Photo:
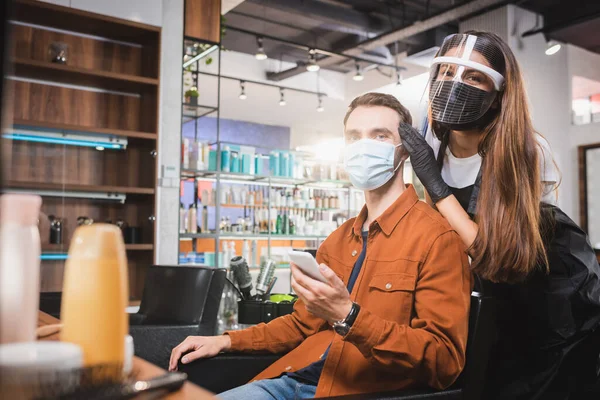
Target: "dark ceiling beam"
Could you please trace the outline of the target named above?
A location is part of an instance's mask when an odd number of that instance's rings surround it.
[[[348,28],[361,31],[373,31],[378,32],[385,29],[389,22],[381,18],[374,17],[354,10],[349,8],[315,0],[310,0],[294,1],[288,0],[284,1],[280,0],[246,0],[252,3],[277,9],[288,12],[292,14],[301,14],[306,17],[310,17],[323,22],[333,28],[337,27],[344,28],[339,30],[346,31]]]
[[[325,66],[329,64],[323,64],[324,61],[329,58],[348,59],[375,64],[385,67],[394,68],[396,67],[392,64],[386,63],[381,63],[359,56],[349,55],[311,46],[293,41],[259,33],[246,30],[241,28],[225,25],[226,30],[237,32],[256,37],[260,36],[264,39],[282,43],[295,48],[304,50],[308,52],[309,49],[313,49],[319,55],[324,57],[317,59],[317,63],[321,66]],[[397,67],[401,69],[403,67]]]
[[[358,45],[366,39],[354,36],[350,36],[341,39],[331,44],[331,48],[336,49],[346,49],[354,47]],[[416,46],[420,46],[424,44],[427,40],[424,33],[417,35],[402,40],[402,43],[409,45]]]
[[[600,1],[578,0],[571,0],[567,2],[558,2],[547,6],[541,9],[541,13],[544,17],[544,23],[546,26],[555,25],[560,25],[566,22],[580,19],[584,20],[587,17],[598,14],[600,11]]]
[[[595,12],[597,13],[584,15],[573,19],[567,20],[562,20],[553,24],[547,25],[541,28],[537,29],[533,29],[523,33],[521,37],[526,37],[540,33],[549,34],[553,32],[557,31],[579,24],[584,23],[588,21],[600,18],[600,11]]]
[[[409,26],[394,29],[362,42],[342,51],[341,54],[355,57],[360,56],[361,54],[396,41],[402,41],[411,37],[446,24],[474,14],[506,2],[506,0],[478,0],[466,3],[439,13],[422,21],[418,21]],[[292,73],[299,73],[299,66],[290,70],[284,71],[269,77],[274,79],[280,76],[285,76],[290,77]],[[319,60],[319,66],[335,65],[334,61],[327,58]]]
[[[290,29],[299,31],[303,33],[308,31],[303,27],[295,26],[294,24],[290,24],[282,21],[275,21],[259,16],[237,11],[233,10],[228,12],[227,16],[233,15],[245,18],[247,18],[262,22],[266,24],[269,24],[287,28]]]
[[[503,4],[507,0],[479,0],[466,3],[439,13],[422,21],[418,21],[409,26],[397,29],[381,34],[374,38],[365,41],[352,48],[343,51],[344,54],[353,55],[359,55],[365,51],[389,44],[396,41],[401,41],[410,37],[448,23],[461,19],[490,8]]]
[[[410,6],[416,9],[423,11],[426,9],[426,4],[422,3],[417,0],[404,0],[404,3],[408,6]],[[323,0],[321,1],[329,3],[346,4],[342,2],[344,1],[343,0]],[[348,6],[352,8],[352,5]]]

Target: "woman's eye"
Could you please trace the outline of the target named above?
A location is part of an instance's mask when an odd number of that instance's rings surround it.
[[[480,76],[476,75],[469,75],[468,77],[467,75],[467,80],[471,82],[477,83],[481,83],[482,82],[482,78]]]
[[[444,76],[452,77],[454,75],[452,71],[448,70],[445,71],[441,74]]]
[[[384,140],[386,139],[386,135],[382,134],[377,134],[376,138],[379,140]]]

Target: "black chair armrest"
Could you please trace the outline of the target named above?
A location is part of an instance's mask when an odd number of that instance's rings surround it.
[[[129,317],[129,324],[130,326],[134,326],[143,325],[145,320],[146,320],[146,316],[144,314],[138,313],[133,313],[128,315]]]
[[[179,371],[184,372],[188,375],[188,380],[214,393],[220,393],[225,391],[245,384],[258,374],[280,358],[284,354],[244,353],[225,353],[212,358],[199,360],[186,365],[179,363],[178,367]]]
[[[130,327],[129,331],[134,341],[135,355],[144,359],[164,369],[168,368],[171,352],[173,348],[181,343],[188,336],[200,335],[198,325],[136,325]]]

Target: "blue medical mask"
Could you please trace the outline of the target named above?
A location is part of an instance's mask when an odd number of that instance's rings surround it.
[[[362,139],[346,146],[344,149],[344,166],[347,173],[352,184],[358,189],[367,191],[376,189],[382,186],[390,180],[402,163],[401,160],[394,169],[394,155],[396,147],[400,146],[403,144],[396,145],[371,139]]]

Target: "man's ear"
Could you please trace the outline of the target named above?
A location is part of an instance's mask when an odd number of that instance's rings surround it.
[[[405,149],[403,145],[399,145],[401,146],[396,147],[394,157],[394,167],[398,169],[398,170],[402,168],[399,165],[403,163],[408,159],[409,155],[408,151]]]

